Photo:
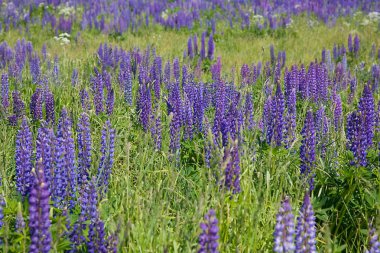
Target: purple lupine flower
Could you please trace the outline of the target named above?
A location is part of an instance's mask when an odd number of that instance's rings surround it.
[[[248,129],[253,129],[254,125],[253,114],[253,108],[252,95],[251,93],[247,93],[246,96],[244,110],[245,124]]]
[[[369,241],[369,250],[366,250],[366,253],[379,253],[380,251],[380,244],[379,237],[377,233],[375,228],[371,226],[370,227],[369,232],[369,236],[370,240]]]
[[[353,35],[349,34],[348,39],[348,51],[351,53],[353,53],[353,45],[352,36]]]
[[[45,104],[46,120],[47,122],[52,124],[53,126],[55,122],[55,104],[54,97],[53,93],[49,90],[45,90],[44,94],[45,96]]]
[[[302,142],[300,149],[300,155],[301,163],[300,168],[301,174],[305,175],[305,177],[309,179],[310,189],[312,190],[314,187],[314,172],[312,171],[315,165],[315,159],[316,137],[314,123],[313,113],[309,110],[306,115],[306,117],[304,122],[304,126],[301,132],[302,138]]]
[[[328,93],[328,73],[327,68],[325,64],[323,64],[319,66],[317,75],[317,85],[318,95],[319,101],[327,101]]]
[[[38,82],[40,78],[41,73],[40,66],[40,60],[37,54],[33,56],[30,61],[30,70],[32,78],[33,83],[38,83]]]
[[[102,154],[99,165],[98,170],[98,179],[97,177],[98,186],[102,191],[103,194],[106,194],[108,189],[109,181],[112,170],[114,160],[115,138],[115,129],[113,129],[109,120],[104,124],[102,131],[101,144],[101,154]]]
[[[358,107],[358,111],[361,113],[364,125],[365,132],[366,138],[366,142],[368,147],[372,146],[373,142],[374,133],[375,117],[375,102],[370,88],[367,84],[364,88],[362,96],[360,99]]]
[[[79,93],[81,102],[82,109],[86,111],[91,109],[90,99],[89,96],[88,92],[84,89],[81,89],[80,94]]]
[[[321,106],[317,111],[315,117],[316,140],[316,144],[318,149],[319,150],[322,157],[325,157],[327,145],[328,145],[328,143],[329,121],[327,115],[326,115],[324,106]]]
[[[206,58],[206,48],[205,50],[206,45],[205,47],[206,32],[203,32],[201,38],[201,44],[200,57],[202,60]]]
[[[308,192],[306,192],[304,197],[303,204],[299,212],[299,216],[297,219],[296,233],[295,240],[296,247],[295,252],[300,253],[317,253],[316,246],[316,226],[314,213],[313,209]]]
[[[218,232],[219,231],[218,224],[218,220],[217,220],[215,211],[211,208],[207,214],[206,214],[204,218],[205,222],[200,224],[200,228],[202,229],[202,232],[199,237],[199,243],[200,249],[199,247],[198,253],[215,253],[219,252],[218,249],[218,241],[219,237]]]
[[[70,208],[74,207],[74,199],[76,191],[77,175],[75,165],[75,147],[72,130],[72,124],[71,120],[68,115],[66,109],[62,109],[60,118],[58,123],[57,138],[55,155],[56,157],[56,164],[54,174],[54,184],[52,185],[53,199],[57,207],[67,206],[68,203]]]
[[[360,49],[360,41],[358,35],[356,34],[354,38],[354,42],[353,51],[356,57],[357,57]]]
[[[78,70],[76,68],[74,69],[73,70],[71,78],[71,83],[74,88],[78,83]]]
[[[32,168],[32,157],[33,149],[32,138],[33,140],[32,134],[28,125],[27,119],[25,116],[22,121],[21,126],[18,132],[16,139],[16,150],[15,154],[16,166],[16,188],[24,198],[28,194],[33,181],[31,172]]]
[[[137,105],[137,110],[139,114],[139,119],[144,131],[148,131],[150,115],[151,115],[152,106],[151,99],[151,95],[149,87],[145,84],[141,83],[139,87],[139,91]]]
[[[103,221],[101,221],[99,217],[95,220],[91,222],[89,226],[88,239],[89,237],[87,244],[87,251],[90,253],[107,253],[107,250],[105,236],[104,225]]]
[[[13,112],[15,116],[19,118],[23,116],[25,113],[25,104],[21,98],[19,91],[14,91],[12,92],[13,106]]]
[[[343,119],[342,118],[342,102],[340,96],[341,95],[335,95],[333,99],[334,105],[334,122],[335,130],[338,131],[341,127]]]
[[[292,212],[292,208],[290,202],[289,197],[285,197],[281,204],[281,206],[277,214],[276,219],[276,224],[274,234],[274,246],[273,250],[277,253],[281,253],[294,252],[295,248],[294,241],[295,230],[294,223],[294,216]]]
[[[182,109],[182,103],[178,84],[175,84],[170,95],[170,99],[169,104],[171,105],[172,109],[171,113],[170,130],[170,149],[171,153],[177,155],[177,153],[180,149],[180,140],[181,134],[180,130],[182,124],[181,119],[182,121],[181,107]]]
[[[93,89],[94,93],[93,102],[94,100],[95,111],[97,115],[103,112],[104,110],[103,104],[104,96],[103,82],[102,77],[100,74],[96,74],[96,76],[93,81],[94,83],[94,87]]]
[[[2,84],[1,91],[1,102],[2,106],[4,109],[6,111],[10,104],[9,101],[9,84],[8,75],[4,73],[1,77],[1,86]]]
[[[43,91],[41,88],[37,88],[33,95],[32,94],[30,105],[30,112],[33,118],[33,120],[41,120],[43,117],[42,113],[43,113],[42,109],[43,105]]]
[[[77,128],[78,136],[77,143],[78,141],[78,183],[80,187],[84,182],[89,179],[89,172],[91,165],[91,154],[92,144],[90,127],[90,123],[88,115],[86,113],[82,113],[78,122]]]
[[[283,93],[282,93],[280,84],[278,83],[276,92],[276,96],[272,102],[271,113],[272,115],[270,123],[272,125],[270,126],[273,132],[273,137],[270,135],[267,136],[272,138],[271,139],[267,139],[268,143],[271,143],[273,140],[277,146],[281,145],[283,140],[284,122],[284,117],[285,103]]]
[[[359,112],[355,111],[348,115],[347,120],[347,148],[354,154],[354,160],[350,162],[352,165],[356,165],[367,166],[367,158],[366,160],[368,146],[367,141],[367,136],[365,130],[365,123],[363,115]]]
[[[238,147],[238,142],[236,139],[231,145],[231,147],[225,149],[225,151],[223,161],[226,165],[225,172],[224,185],[228,190],[232,190],[233,194],[236,194],[240,192],[240,159]]]
[[[50,230],[51,223],[49,215],[50,215],[50,206],[49,204],[50,194],[47,182],[46,184],[43,168],[43,164],[40,159],[36,164],[36,169],[34,177],[34,182],[30,192],[29,201],[29,223],[31,243],[30,244],[29,252],[34,253],[48,253],[51,248],[52,238]]]
[[[45,180],[48,185],[50,191],[52,183],[52,179],[54,172],[54,164],[55,154],[56,138],[53,129],[47,128],[46,126],[46,122],[42,122],[42,126],[38,129],[38,133],[36,143],[36,161],[42,159],[45,176]]]
[[[192,43],[192,39],[193,38],[189,37],[187,45],[187,56],[191,58],[189,59],[193,59],[194,55],[193,47]]]
[[[5,199],[4,199],[3,195],[0,194],[0,230],[3,226],[4,212],[3,210],[6,205]]]
[[[214,43],[213,36],[214,35],[210,34],[208,42],[208,47],[207,56],[209,60],[213,60],[214,58],[214,53],[215,47]]]
[[[107,115],[112,115],[114,107],[114,101],[115,99],[114,94],[114,90],[112,89],[110,90],[109,90],[107,94],[106,109]]]

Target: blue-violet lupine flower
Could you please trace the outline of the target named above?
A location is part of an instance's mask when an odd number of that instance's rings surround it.
[[[294,241],[295,229],[294,220],[294,216],[292,212],[292,208],[290,202],[289,197],[285,197],[281,204],[281,206],[277,214],[276,219],[276,224],[274,234],[274,246],[273,250],[277,253],[285,253],[294,252],[295,248]]]
[[[304,199],[303,204],[299,212],[299,216],[297,219],[296,233],[295,240],[296,248],[295,253],[317,253],[316,246],[316,226],[314,213],[313,209],[308,192],[306,192]]]
[[[218,224],[218,220],[217,220],[215,211],[212,209],[204,216],[205,222],[200,224],[200,228],[202,229],[202,232],[199,237],[199,243],[200,249],[199,247],[198,253],[215,253],[219,252],[218,249],[218,241],[219,237],[218,232],[219,231]]]
[[[33,177],[31,173],[32,167],[32,159],[33,147],[32,140],[33,138],[25,116],[22,121],[21,127],[17,134],[16,141],[16,151],[15,155],[16,165],[16,186],[17,190],[21,193],[21,195],[25,197],[29,192],[31,186],[33,182]]]
[[[51,247],[52,238],[50,230],[51,223],[49,215],[50,215],[50,207],[49,203],[50,195],[48,185],[45,181],[45,176],[44,176],[42,160],[38,160],[36,164],[36,168],[34,178],[34,182],[30,192],[29,201],[29,223],[31,243],[30,244],[29,252],[34,253],[47,253],[50,251]]]

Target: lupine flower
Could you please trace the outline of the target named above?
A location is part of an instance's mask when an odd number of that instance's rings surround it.
[[[21,118],[25,113],[25,104],[21,98],[20,92],[16,90],[12,92],[13,108],[13,112],[15,117],[17,118]]]
[[[54,124],[55,122],[55,104],[54,97],[53,93],[49,90],[47,90],[44,92],[45,98],[45,103],[46,121],[49,123]]]
[[[367,147],[368,149],[367,137],[365,129],[365,123],[363,115],[359,112],[355,111],[348,115],[347,120],[347,139],[348,141],[347,146],[349,150],[354,154],[354,160],[350,162],[352,165],[356,165],[367,166],[367,161],[366,157],[367,155]]]
[[[36,169],[34,177],[34,181],[33,185],[31,189],[29,200],[29,224],[31,241],[30,245],[29,252],[34,253],[46,253],[50,252],[52,239],[50,229],[51,222],[49,217],[50,211],[49,198],[50,200],[50,193],[45,178],[43,170],[43,165],[40,159],[36,164]]]
[[[43,101],[43,93],[42,89],[38,88],[37,88],[33,95],[32,94],[30,105],[30,111],[32,116],[34,120],[41,120],[43,117],[42,113]]]
[[[86,113],[82,113],[78,122],[77,130],[78,134],[78,140],[77,138],[78,144],[78,182],[80,186],[87,180],[89,180],[89,172],[91,165],[91,152],[92,144],[90,128],[90,123],[88,115]]]
[[[55,156],[56,138],[53,129],[46,128],[46,122],[42,122],[42,126],[38,129],[38,133],[36,143],[36,161],[42,159],[44,170],[45,176],[45,180],[49,187],[49,191],[51,188],[54,171]]]
[[[103,127],[102,131],[101,144],[101,154],[102,154],[99,165],[98,170],[98,187],[103,190],[104,195],[107,191],[110,177],[114,160],[115,137],[115,129],[112,128],[110,121],[107,121]]]
[[[248,129],[253,129],[254,125],[253,114],[253,108],[252,95],[251,93],[247,93],[246,96],[244,110],[245,124]]]
[[[292,208],[289,199],[289,197],[285,197],[281,204],[281,206],[277,214],[276,219],[276,224],[274,234],[274,246],[273,250],[277,253],[281,253],[294,252],[295,248],[294,241],[295,230],[294,223],[294,216],[292,212]]]
[[[172,107],[172,116],[170,124],[170,150],[172,154],[176,154],[179,151],[180,147],[180,135],[181,135],[180,131],[182,115],[181,114],[182,103],[180,95],[179,86],[178,84],[175,84],[172,90],[172,92],[170,98],[170,102],[169,102]]]
[[[32,78],[33,83],[37,83],[39,80],[41,74],[40,65],[40,60],[37,54],[33,56],[30,61],[30,70]]]
[[[88,92],[84,89],[83,88],[80,92],[80,97],[82,109],[86,111],[86,110],[90,110],[91,108],[90,100]]]
[[[213,39],[213,35],[211,34],[210,34],[208,42],[208,49],[207,56],[209,60],[213,60],[214,58],[214,52],[215,48]]]
[[[139,91],[137,105],[137,110],[139,114],[139,119],[144,131],[147,131],[149,126],[149,121],[151,113],[152,107],[151,99],[151,95],[149,87],[145,84],[141,83],[139,87]]]
[[[379,253],[380,251],[380,243],[378,235],[375,228],[371,227],[370,226],[369,235],[370,239],[369,244],[369,250],[366,250],[366,253]]]
[[[54,174],[53,197],[56,206],[60,207],[69,205],[70,208],[74,207],[74,199],[76,191],[77,175],[75,165],[75,146],[72,131],[72,123],[65,108],[63,109],[59,120],[57,133],[56,156],[56,164]]]
[[[2,84],[1,91],[1,101],[2,107],[6,110],[9,106],[10,105],[9,100],[9,84],[8,75],[6,74],[2,74],[1,79],[1,86]]]
[[[316,246],[316,229],[315,218],[313,209],[308,192],[306,192],[302,206],[299,213],[299,217],[297,218],[296,235],[295,240],[296,248],[295,253],[317,253]]]
[[[3,196],[3,195],[0,194],[0,230],[3,226],[4,212],[3,210],[6,205],[5,200]]]
[[[91,222],[89,226],[88,239],[89,237],[87,244],[87,251],[90,253],[107,253],[107,250],[105,236],[104,225],[103,221],[100,220],[100,218],[95,219],[97,220]]]
[[[300,168],[301,174],[303,174],[309,179],[310,189],[312,190],[314,187],[314,180],[313,169],[315,165],[315,157],[316,139],[315,132],[313,115],[312,111],[308,111],[305,119],[304,126],[301,132],[302,138],[302,142],[300,149],[300,155],[301,163]]]
[[[238,142],[236,139],[231,145],[231,147],[225,149],[225,151],[223,161],[226,165],[225,172],[224,185],[228,190],[232,190],[233,194],[236,194],[240,192],[240,160],[238,146]]]
[[[114,94],[114,90],[112,89],[110,90],[109,90],[107,94],[106,109],[107,115],[109,115],[109,116],[113,113],[114,105],[114,101],[115,99]]]
[[[16,187],[20,194],[25,197],[28,194],[33,181],[31,172],[32,168],[32,155],[33,151],[32,136],[26,117],[24,117],[22,121],[21,127],[17,134],[16,141],[16,151],[15,155],[16,165]]]
[[[368,147],[372,146],[374,134],[375,116],[375,102],[370,88],[367,84],[364,88],[362,96],[360,99],[358,107],[358,111],[361,113],[364,125],[366,140]]]
[[[218,232],[219,231],[218,224],[218,220],[217,220],[215,211],[213,209],[209,209],[211,210],[204,216],[205,222],[200,224],[200,228],[202,229],[202,232],[199,237],[199,243],[200,249],[199,247],[198,253],[215,253],[219,252],[218,249],[218,241],[219,237]]]
[[[94,79],[94,89],[93,87],[94,93],[94,101],[95,111],[97,115],[104,111],[103,103],[104,97],[103,82],[102,78],[100,74],[97,74],[95,78]]]

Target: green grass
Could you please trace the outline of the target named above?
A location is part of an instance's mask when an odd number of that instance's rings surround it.
[[[175,166],[169,156],[169,117],[163,109],[163,151],[156,151],[150,134],[144,133],[138,123],[135,107],[130,108],[126,105],[114,75],[113,85],[116,90],[115,110],[110,119],[117,133],[114,163],[108,195],[99,203],[99,210],[108,232],[114,232],[120,225],[119,252],[195,252],[198,248],[197,239],[200,232],[199,224],[210,207],[215,209],[219,220],[221,252],[272,252],[276,212],[284,195],[289,195],[296,215],[301,205],[304,193],[303,181],[299,176],[299,148],[301,140],[300,132],[308,105],[304,103],[299,105],[297,124],[297,139],[292,149],[272,148],[259,141],[261,134],[258,130],[244,132],[241,160],[241,193],[233,196],[218,187],[212,175],[214,170],[223,170],[217,165],[208,170],[203,163],[203,140],[198,136],[191,142],[182,142],[181,165]],[[378,163],[371,164],[372,174],[364,169],[357,169],[349,166],[344,141],[344,132],[335,134],[332,130],[331,137],[337,141],[332,143],[325,158],[318,156],[317,175],[318,186],[313,195],[313,203],[318,223],[318,252],[338,252],[345,247],[346,252],[359,252],[367,241],[366,228],[371,216],[379,216],[380,200]],[[367,62],[366,68],[370,67],[373,60],[368,56],[373,42],[380,47],[380,38],[377,25],[360,26],[360,16],[350,19],[340,19],[332,28],[320,23],[313,27],[308,26],[308,17],[296,18],[291,28],[261,35],[254,31],[244,31],[220,27],[216,36],[216,56],[221,56],[224,75],[238,83],[240,70],[243,63],[250,64],[269,60],[269,45],[274,44],[276,51],[285,49],[287,56],[286,66],[320,60],[323,47],[332,50],[334,44],[346,43],[349,32],[359,34],[361,41],[360,59],[349,63],[352,68],[361,61]],[[45,42],[51,61],[56,54],[60,60],[60,84],[51,86],[56,99],[56,109],[58,113],[64,106],[69,109],[76,125],[81,110],[78,92],[83,87],[89,88],[92,68],[98,64],[95,55],[100,43],[109,43],[127,50],[137,47],[144,49],[149,45],[155,47],[158,55],[162,56],[164,61],[178,56],[181,60],[190,35],[200,31],[174,31],[155,26],[141,29],[137,34],[128,33],[120,37],[114,37],[92,31],[82,31],[76,44],[73,39],[70,45],[62,46],[54,40],[54,34],[47,29],[32,27],[27,35],[15,30],[0,35],[0,39],[13,46],[22,36],[34,43],[34,48],[40,50]],[[2,179],[2,189],[7,201],[5,224],[0,234],[4,239],[3,252],[20,252],[24,242],[14,241],[17,236],[12,232],[18,203],[22,200],[16,193],[14,180],[15,170],[14,160],[16,128],[7,125],[5,121],[0,120],[0,137],[2,144],[0,151],[0,172]],[[100,129],[107,119],[105,115],[98,116],[92,111],[90,115],[92,136],[94,143],[92,173],[96,172],[100,156]],[[263,80],[254,89],[254,115],[256,123],[260,119],[265,96],[262,92]],[[28,103],[35,88],[29,75],[25,71],[21,89],[23,99]],[[55,253],[66,247],[59,230],[63,234],[63,225],[57,221],[53,223]],[[70,79],[73,67],[79,69],[79,85],[72,88]],[[353,104],[344,103],[344,116],[355,108],[359,95]],[[216,150],[213,157],[217,160],[222,158],[221,150]],[[332,116],[332,108],[330,100],[326,106],[328,115]],[[27,204],[23,203],[24,218],[28,215]],[[358,86],[358,95],[362,91],[363,83],[361,79]],[[343,90],[341,96],[345,102],[348,92]],[[211,75],[207,72],[202,78],[209,80]],[[34,123],[33,128],[36,134],[38,124]],[[375,93],[375,101],[379,101],[379,94]],[[47,72],[47,67],[44,63],[42,70]],[[134,81],[134,94],[138,93]]]

